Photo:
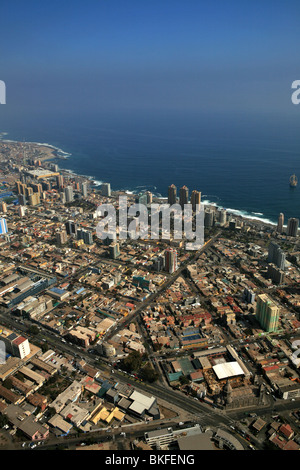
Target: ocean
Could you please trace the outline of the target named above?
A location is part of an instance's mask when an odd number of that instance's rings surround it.
[[[185,184],[191,192],[195,189],[202,192],[202,201],[214,204],[237,214],[277,224],[279,212],[285,213],[285,224],[289,217],[300,217],[300,184],[292,190],[289,185],[289,176],[294,173],[300,178],[300,121],[272,116],[220,116],[173,112],[139,112],[129,112],[92,115],[66,115],[35,117],[26,120],[14,119],[0,121],[0,132],[7,132],[6,139],[44,143],[52,145],[67,153],[68,158],[58,161],[59,167],[93,178],[97,183],[110,182],[112,190],[123,190],[138,192],[149,190],[160,197],[166,197],[169,184],[175,184],[178,189]]]

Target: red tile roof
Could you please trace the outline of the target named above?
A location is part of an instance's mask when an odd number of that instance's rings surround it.
[[[13,344],[18,345],[19,345],[25,341],[26,341],[26,338],[25,338],[21,336],[19,336],[19,337],[14,340],[13,339]]]

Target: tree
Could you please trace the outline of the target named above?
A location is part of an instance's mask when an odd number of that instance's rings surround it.
[[[132,351],[127,357],[123,359],[122,364],[123,368],[127,371],[130,372],[139,370],[141,367],[143,359],[143,355],[137,351]]]
[[[7,417],[7,416],[2,414],[1,416],[0,414],[0,426],[1,428],[9,423],[9,421]]]
[[[183,375],[184,376],[180,376],[179,380],[182,385],[185,385],[189,383],[190,381],[187,377]]]
[[[152,383],[159,379],[159,374],[153,369],[149,363],[147,363],[141,370],[140,374],[139,375],[142,379],[150,383]]]
[[[33,335],[37,335],[39,332],[39,328],[37,326],[33,325],[31,327],[30,325],[29,332]]]

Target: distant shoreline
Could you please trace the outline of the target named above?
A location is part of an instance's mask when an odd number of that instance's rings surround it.
[[[0,142],[18,144],[31,145],[46,149],[51,149],[51,153],[39,157],[40,161],[57,160],[65,160],[72,156],[72,154],[64,151],[60,148],[48,143],[32,142],[22,142],[3,138],[2,136],[7,135],[7,133],[0,133]],[[239,219],[251,221],[252,223],[276,227],[277,224],[268,219],[260,217],[264,214],[258,211],[254,215],[242,214],[242,210],[226,208],[208,200],[205,200],[201,202],[206,206],[218,209],[225,209],[229,215],[230,214]],[[77,173],[73,170],[60,168],[60,171],[69,174],[83,178],[93,183],[97,187],[102,185],[102,181],[96,181],[92,175],[82,175]],[[138,192],[137,190],[131,191],[124,189],[117,189],[112,192],[126,192],[133,195]],[[160,200],[164,200],[167,198],[163,196],[158,196],[154,194],[155,197]]]
[[[4,139],[2,136],[8,134],[6,133],[0,133],[0,144],[1,142],[9,144],[10,143],[14,144],[27,145],[31,145],[36,146],[42,149],[51,149],[51,154],[43,155],[39,156],[40,160],[44,161],[52,159],[65,159],[69,156],[71,156],[71,154],[66,152],[59,148],[51,144],[45,143],[33,142],[29,141],[23,142],[15,140],[8,139]]]

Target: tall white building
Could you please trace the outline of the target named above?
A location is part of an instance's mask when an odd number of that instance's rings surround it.
[[[8,232],[7,223],[5,218],[0,218],[0,234],[3,235],[1,234],[6,234]]]
[[[18,214],[20,217],[24,217],[25,215],[25,207],[21,205],[18,207]]]
[[[86,197],[88,194],[88,184],[87,182],[83,182],[81,186],[82,193],[83,197]]]
[[[223,226],[226,224],[227,220],[227,214],[226,209],[221,209],[219,212],[219,217],[220,225]]]
[[[285,269],[285,254],[282,250],[279,245],[272,241],[269,246],[268,253],[268,263],[272,263],[280,269],[283,270]]]
[[[65,189],[65,193],[66,203],[71,202],[75,199],[74,198],[73,187],[71,186],[67,186]]]

